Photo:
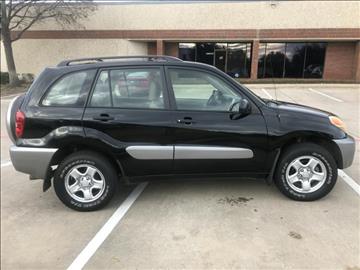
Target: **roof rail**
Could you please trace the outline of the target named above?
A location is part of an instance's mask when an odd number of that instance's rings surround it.
[[[103,57],[81,58],[80,59],[66,60],[61,62],[56,66],[68,66],[82,64],[87,64],[99,62],[109,61],[116,60],[123,61],[127,60],[140,61],[150,61],[171,62],[181,62],[182,60],[178,58],[172,56],[154,55],[147,55],[143,56],[119,56]]]

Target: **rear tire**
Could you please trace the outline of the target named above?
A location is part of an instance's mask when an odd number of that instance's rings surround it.
[[[321,198],[327,195],[333,188],[337,179],[337,166],[335,161],[331,154],[325,149],[317,144],[309,143],[302,143],[291,146],[283,153],[278,164],[275,175],[275,182],[280,191],[289,198],[299,201],[313,201]]]
[[[92,211],[97,210],[105,206],[113,196],[116,190],[117,184],[117,175],[115,170],[107,158],[97,153],[88,151],[80,151],[66,157],[57,168],[54,177],[54,189],[59,199],[67,206],[72,209],[79,211]]]

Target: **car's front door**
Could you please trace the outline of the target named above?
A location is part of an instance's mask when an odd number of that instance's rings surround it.
[[[146,67],[136,67],[105,69],[100,71],[97,78],[83,117],[84,130],[88,138],[94,138],[94,145],[99,138],[104,141],[120,160],[127,176],[151,175],[171,173],[172,168],[173,152],[172,140],[168,126],[172,119],[169,109],[169,102],[165,84],[163,66],[148,66]]]
[[[169,67],[166,72],[172,105],[174,109],[173,127],[175,145],[174,164],[174,172],[182,174],[210,173],[262,174],[267,155],[267,129],[263,116],[255,104],[250,101],[251,109],[250,113],[239,118],[232,117],[233,113],[229,111],[231,105],[242,100],[246,97],[239,90],[216,73],[194,69],[175,67]]]

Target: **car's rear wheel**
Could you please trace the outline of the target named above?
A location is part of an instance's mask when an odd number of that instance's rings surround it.
[[[114,194],[117,184],[117,178],[116,171],[108,160],[103,156],[93,152],[84,151],[80,151],[69,156],[59,165],[54,176],[54,185],[55,191],[60,200],[67,206],[78,211],[91,211],[99,209],[105,206],[110,200]]]
[[[335,161],[331,154],[327,150],[320,146],[312,143],[300,143],[292,146],[285,151],[278,164],[275,176],[275,182],[280,191],[288,197],[295,200],[304,201],[311,201],[319,199],[323,197],[329,193],[335,185],[337,178],[337,166]]]

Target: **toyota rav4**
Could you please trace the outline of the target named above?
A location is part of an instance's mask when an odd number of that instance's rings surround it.
[[[337,179],[337,169],[349,167],[353,161],[355,146],[354,139],[345,132],[344,123],[334,114],[305,106],[273,100],[262,99],[224,73],[209,65],[184,61],[170,56],[136,56],[81,59],[60,62],[58,66],[45,69],[33,83],[27,93],[14,99],[8,110],[7,119],[8,132],[14,144],[10,149],[11,160],[16,170],[30,175],[30,179],[44,179],[44,192],[53,184],[56,194],[65,205],[76,210],[87,211],[99,209],[109,202],[120,180],[125,183],[134,183],[144,180],[176,177],[231,177],[265,179],[269,183],[274,182],[281,192],[292,199],[304,201],[316,200],[328,194],[334,186]]]

